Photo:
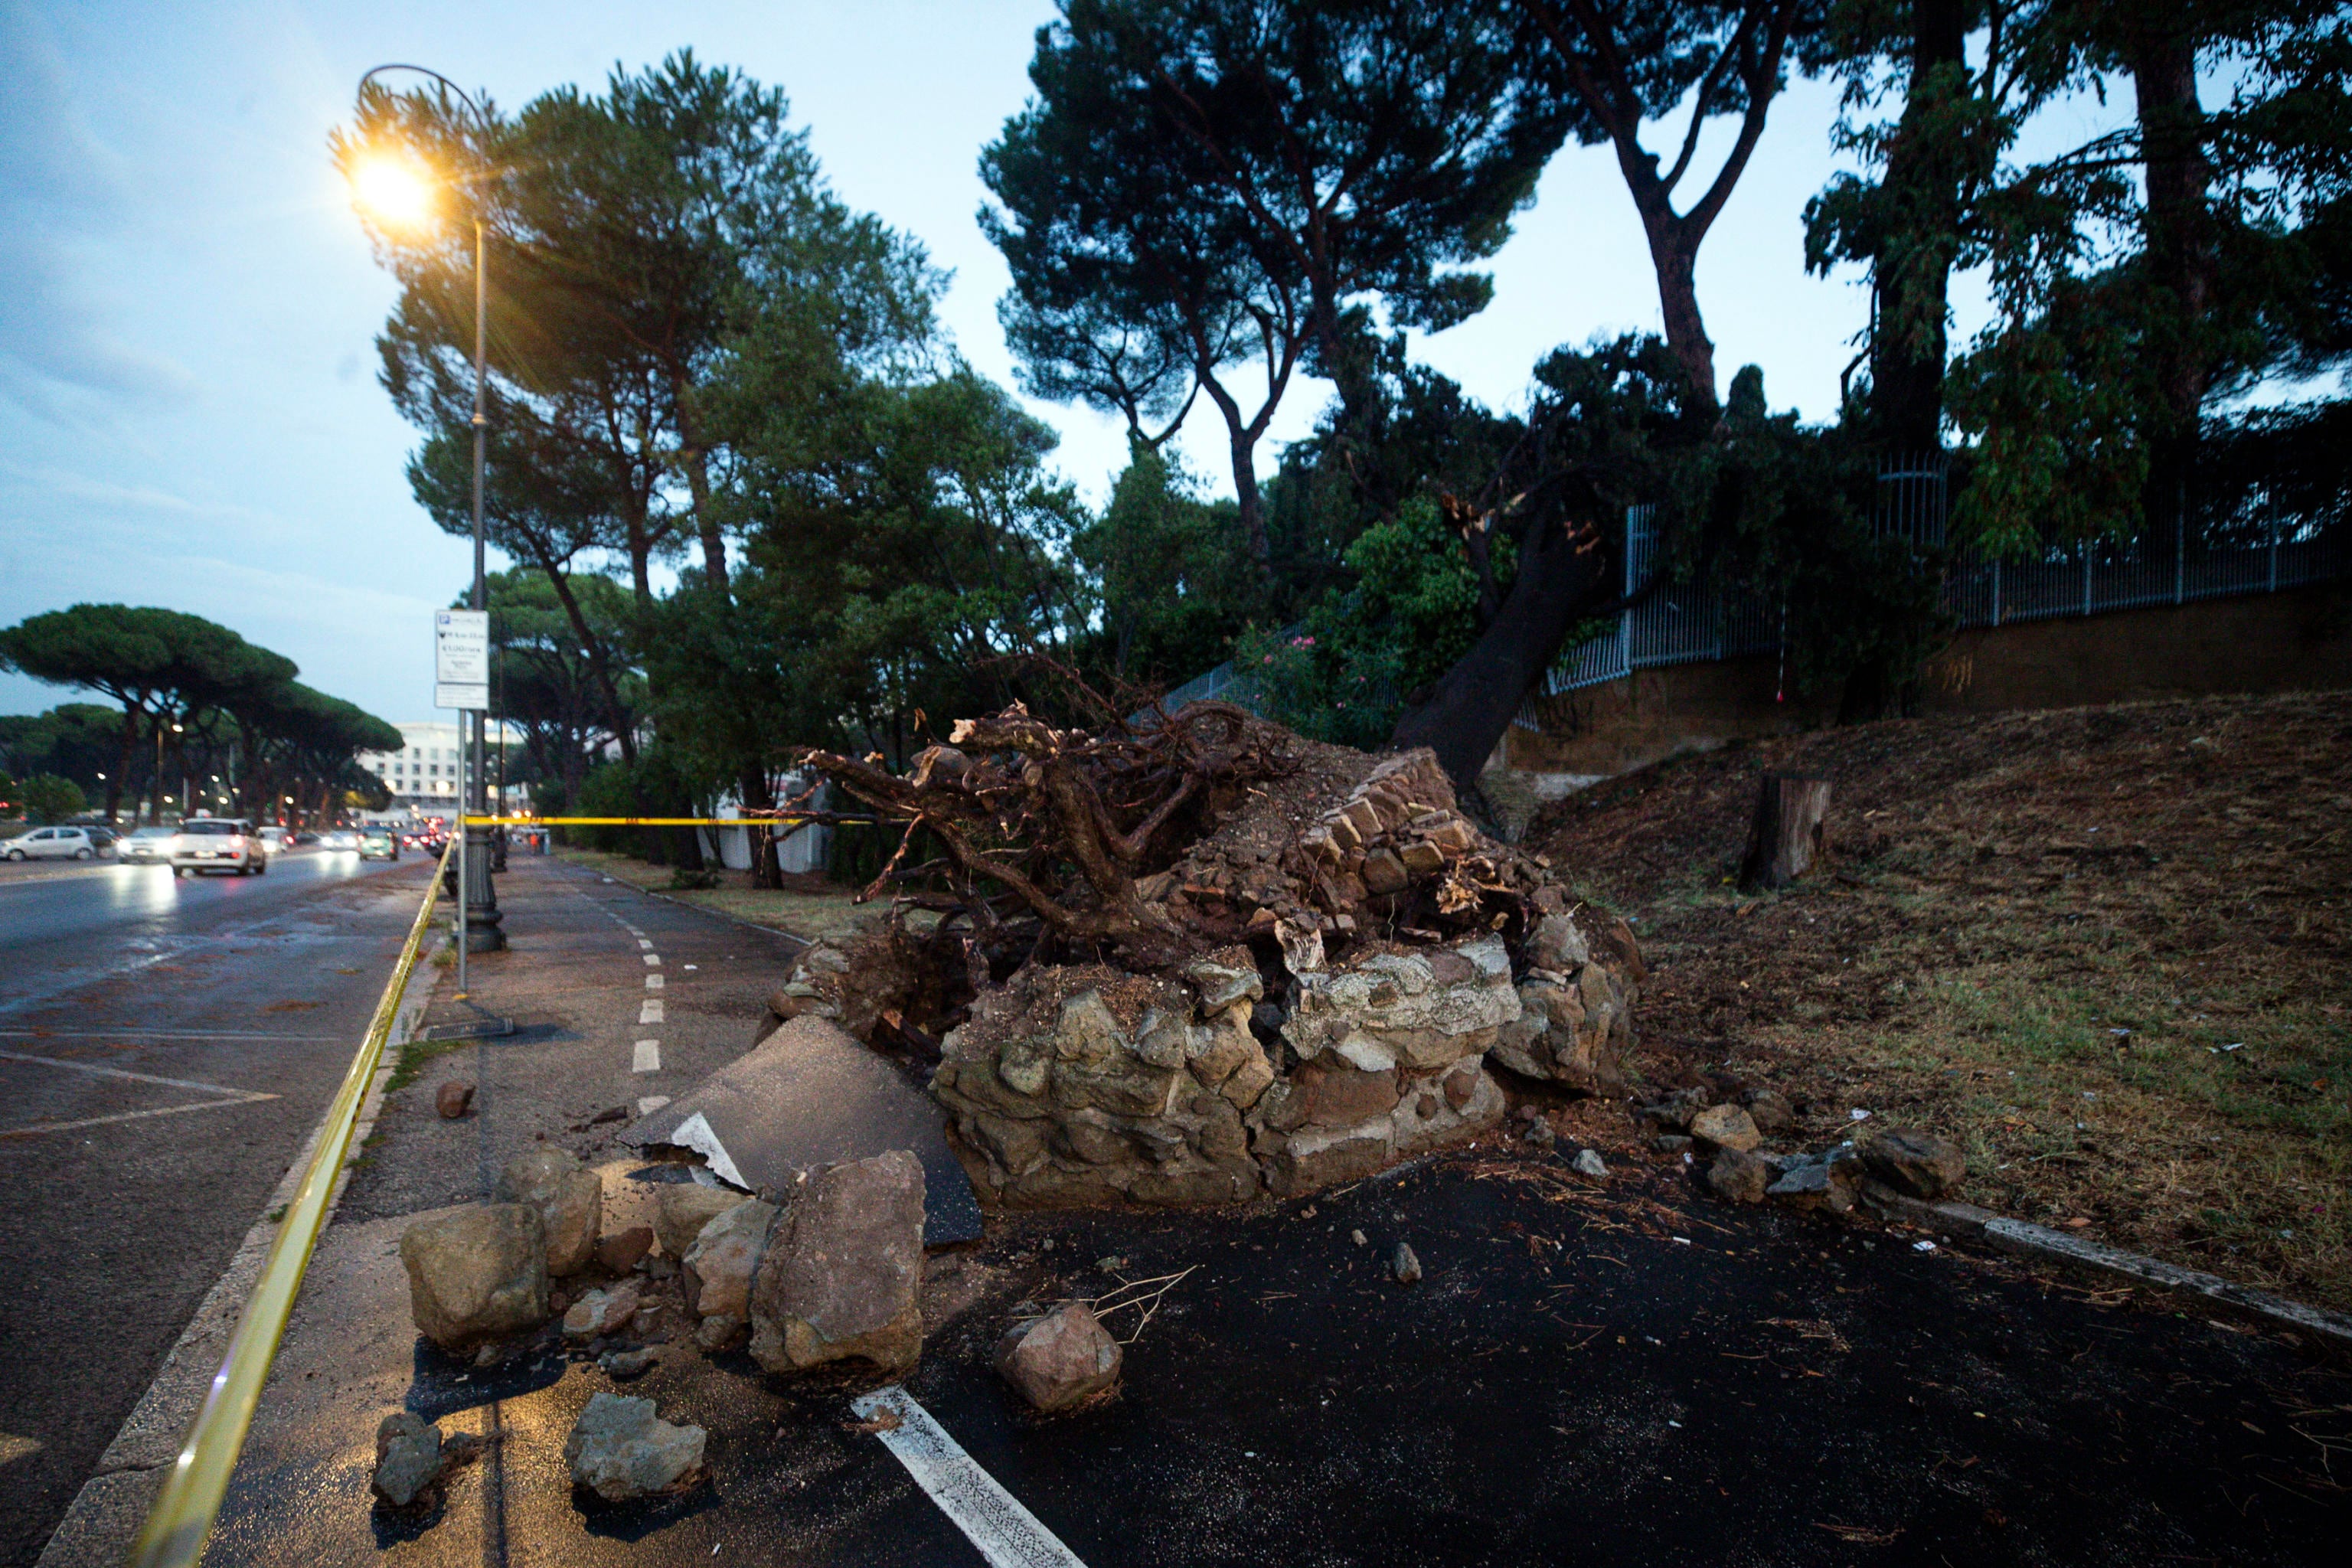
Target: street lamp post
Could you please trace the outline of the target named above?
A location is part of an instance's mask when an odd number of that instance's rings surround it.
[[[488,829],[467,824],[466,817],[486,816],[484,713],[473,711],[468,740],[466,719],[461,715],[459,752],[471,751],[471,764],[461,785],[457,879],[462,889],[463,928],[458,943],[458,992],[467,991],[466,955],[469,951],[493,951],[505,945],[492,880]],[[472,416],[472,527],[473,569],[470,608],[487,610],[485,563],[485,487],[487,420],[487,231],[477,203],[473,216],[475,275],[474,395]],[[491,124],[479,105],[450,79],[425,67],[394,62],[373,68],[360,79],[361,96],[376,78],[390,72],[409,71],[427,77],[462,103],[486,132]]]

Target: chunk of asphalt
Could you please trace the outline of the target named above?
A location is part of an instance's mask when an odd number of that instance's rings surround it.
[[[622,1141],[643,1149],[684,1148],[701,1153],[713,1173],[745,1191],[785,1194],[807,1167],[866,1158],[895,1149],[912,1150],[925,1169],[925,1246],[935,1247],[978,1238],[982,1215],[967,1175],[945,1142],[942,1111],[891,1066],[824,1019],[803,1016],[782,1025],[750,1052],[629,1128]]]

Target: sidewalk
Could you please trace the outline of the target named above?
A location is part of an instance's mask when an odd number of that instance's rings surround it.
[[[2088,1290],[1930,1234],[1717,1205],[1601,1130],[1622,1112],[1591,1104],[1591,1135],[1613,1170],[1598,1186],[1525,1143],[1467,1148],[1307,1202],[1209,1212],[1000,1215],[982,1242],[927,1265],[925,1358],[904,1385],[984,1470],[1088,1564],[1709,1563],[2335,1563],[2352,1522],[2352,1496],[2325,1463],[2352,1439],[2352,1378],[2287,1335],[2144,1306],[2130,1289]],[[647,1375],[624,1385],[551,1342],[491,1373],[442,1356],[413,1333],[396,1239],[419,1213],[472,1198],[499,1163],[542,1131],[604,1169],[610,1203],[649,1201],[593,1111],[676,1088],[748,1047],[779,958],[754,934],[558,867],[530,867],[500,883],[516,947],[478,970],[478,999],[524,1026],[515,1036],[451,1051],[387,1101],[379,1141],[314,1266],[208,1559],[225,1564],[934,1564],[983,1561],[869,1431],[853,1427],[850,1402],[873,1378],[767,1379],[739,1351],[711,1358],[673,1340]],[[1191,1268],[1134,1338],[1116,1395],[1058,1419],[1029,1415],[995,1377],[989,1357],[1013,1302],[1078,1297]],[[570,1488],[561,1450],[577,1412],[604,1388],[655,1399],[664,1417],[708,1428],[709,1482],[656,1507],[607,1509]],[[439,1513],[410,1522],[369,1508],[376,1423],[401,1406],[493,1442],[453,1478]],[[647,971],[665,973],[660,1073],[629,1071]],[[488,1106],[477,1121],[433,1119],[432,1086],[460,1068],[480,1072]],[[1417,1251],[1426,1277],[1401,1287],[1389,1266],[1399,1241]]]
[[[620,1108],[633,1120],[643,1101],[673,1097],[750,1048],[770,1023],[763,999],[782,982],[801,944],[787,936],[743,927],[655,899],[558,859],[515,855],[498,884],[509,949],[469,959],[472,1008],[455,1001],[449,976],[438,990],[425,1029],[462,1023],[482,1011],[511,1020],[516,1032],[499,1038],[446,1042],[408,1058],[385,1101],[376,1135],[343,1201],[342,1222],[392,1217],[485,1196],[501,1167],[541,1134],[593,1164],[627,1155],[615,1141],[626,1121],[593,1121],[601,1113]],[[477,1084],[473,1112],[461,1121],[443,1121],[434,1108],[435,1089],[452,1078]]]

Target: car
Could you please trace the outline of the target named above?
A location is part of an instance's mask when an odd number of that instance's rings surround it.
[[[179,839],[173,851],[172,863],[176,876],[209,870],[232,870],[240,876],[266,874],[269,849],[250,821],[236,818],[204,817],[184,819],[180,826]]]
[[[360,847],[362,834],[352,829],[331,829],[320,836],[319,842],[321,849],[327,851],[353,851]]]
[[[121,837],[111,828],[101,825],[85,824],[81,825],[89,835],[94,847],[102,856],[116,851]]]
[[[89,829],[79,826],[48,826],[35,828],[7,842],[5,850],[5,859],[14,862],[42,858],[93,859],[101,850],[93,839]]]
[[[273,825],[262,825],[254,829],[255,835],[263,841],[268,853],[274,855],[290,852],[294,846],[294,837],[285,828]]]
[[[169,863],[179,836],[177,829],[157,826],[138,827],[119,842],[118,859],[124,864]]]
[[[395,862],[399,858],[400,840],[387,829],[371,828],[359,835],[357,847],[362,860],[379,859]]]

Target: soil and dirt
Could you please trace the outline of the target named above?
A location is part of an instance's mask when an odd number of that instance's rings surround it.
[[[1798,1103],[1794,1139],[1818,1143],[1843,1133],[1856,1110],[1951,1136],[1966,1149],[1972,1201],[2326,1305],[2352,1307],[2352,693],[2322,693],[1885,722],[1681,758],[1614,780],[1546,809],[1524,841],[1632,921],[1651,973],[1642,990],[1640,1068],[1653,1087],[1765,1080]],[[1780,894],[1745,897],[1732,884],[1765,772],[1819,773],[1833,780],[1826,862]]]

